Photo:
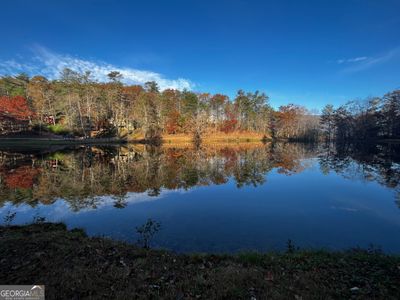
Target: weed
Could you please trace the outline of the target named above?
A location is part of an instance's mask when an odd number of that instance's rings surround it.
[[[149,218],[143,226],[136,227],[136,232],[137,232],[139,236],[138,240],[138,244],[142,246],[143,248],[148,249],[150,248],[151,241],[156,233],[161,229],[161,224]]]

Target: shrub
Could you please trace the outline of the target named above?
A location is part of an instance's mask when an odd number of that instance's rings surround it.
[[[69,134],[69,130],[65,128],[60,124],[56,124],[54,125],[48,125],[47,127],[49,131],[55,134],[57,134],[64,135]]]

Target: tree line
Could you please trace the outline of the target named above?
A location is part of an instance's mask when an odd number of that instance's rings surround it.
[[[322,135],[328,141],[345,141],[356,140],[379,139],[400,139],[400,90],[396,90],[386,94],[382,97],[372,97],[362,100],[351,101],[335,109],[332,105],[326,105],[322,111],[320,119]]]
[[[166,89],[161,92],[156,82],[149,82],[143,85],[126,85],[122,83],[122,75],[118,72],[109,72],[109,82],[97,82],[92,79],[90,72],[78,73],[67,68],[62,71],[57,80],[49,80],[43,76],[29,77],[23,73],[17,76],[5,76],[0,79],[0,125],[2,134],[15,130],[10,124],[21,124],[23,129],[29,123],[34,130],[48,130],[54,133],[87,137],[111,135],[124,136],[131,135],[141,137],[147,140],[157,139],[166,134],[187,134],[199,139],[205,134],[224,134],[235,132],[259,133],[268,138],[274,137],[283,138],[300,138],[316,134],[317,120],[306,108],[292,104],[280,108],[276,111],[270,106],[268,96],[258,91],[252,92],[238,91],[233,100],[222,94],[198,93],[186,90]],[[11,107],[19,107],[18,110],[23,110],[23,117],[16,115]],[[25,103],[21,106],[21,99],[25,99]]]
[[[268,139],[309,140],[341,140],[373,138],[400,138],[400,90],[394,91],[381,98],[371,98],[361,101],[352,101],[335,109],[332,105],[327,105],[320,114],[311,111],[302,106],[294,104],[283,105],[276,109],[271,106],[267,95],[258,91],[250,92],[239,90],[233,99],[223,94],[197,93],[185,90],[168,89],[161,91],[156,82],[148,82],[142,86],[123,84],[123,75],[115,71],[108,73],[108,82],[98,82],[93,80],[90,72],[79,73],[65,67],[57,80],[50,80],[42,76],[29,77],[25,74],[0,77],[0,133],[5,134],[12,132],[29,130],[84,137],[103,137],[114,136],[155,141],[166,135],[184,134],[192,136],[195,141],[200,140],[205,135],[221,135],[234,132],[257,133]]]

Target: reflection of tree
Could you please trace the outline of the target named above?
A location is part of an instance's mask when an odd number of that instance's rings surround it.
[[[254,146],[219,146],[196,149],[189,147],[171,147],[131,146],[127,148],[105,148],[83,147],[74,151],[59,153],[54,153],[45,157],[27,157],[17,163],[18,167],[8,165],[9,160],[5,159],[1,161],[0,177],[2,181],[0,198],[3,202],[7,200],[17,201],[18,199],[35,205],[38,201],[45,204],[52,204],[57,198],[62,198],[69,202],[72,209],[77,210],[87,207],[96,208],[99,204],[99,196],[110,195],[114,198],[114,207],[121,208],[127,206],[126,195],[129,191],[138,193],[147,192],[149,196],[158,196],[162,189],[189,189],[195,186],[202,186],[224,184],[232,177],[239,188],[247,185],[256,186],[264,183],[266,174],[276,166],[285,174],[289,174],[302,171],[301,159],[310,149],[302,149],[300,144],[289,144],[282,146],[275,146],[258,144]],[[7,176],[11,169],[18,169],[25,177],[25,181],[20,181],[30,193],[21,194],[7,184],[10,180]]]
[[[266,173],[270,171],[273,167],[272,161],[268,159],[269,155],[266,155],[263,159],[259,159],[261,154],[257,151],[249,151],[251,152],[246,152],[243,156],[239,158],[238,163],[234,166],[233,173],[235,179],[238,187],[241,187],[245,185],[251,185],[256,186],[264,183],[265,181],[264,177]],[[264,152],[265,155],[269,153]]]
[[[113,197],[114,201],[114,205],[112,205],[116,208],[124,208],[126,207],[128,203],[127,202],[127,198],[126,194],[124,195],[114,195]]]
[[[13,169],[9,171],[5,174],[5,183],[8,188],[13,189],[28,189],[33,187],[34,181],[36,177],[40,172],[41,171],[37,168],[33,168],[30,166],[20,166],[19,168]]]
[[[399,191],[400,173],[400,161],[398,147],[379,145],[367,149],[352,145],[343,145],[331,148],[327,151],[322,151],[320,146],[311,144],[291,143],[278,143],[273,144],[250,146],[212,146],[195,149],[191,147],[172,147],[167,145],[163,147],[137,146],[106,148],[84,147],[70,151],[59,152],[44,156],[27,155],[23,156],[0,156],[0,203],[10,200],[17,204],[23,202],[32,205],[39,203],[50,204],[60,197],[68,201],[73,211],[89,207],[96,208],[101,202],[100,196],[113,196],[114,207],[122,208],[127,205],[127,192],[146,193],[150,196],[158,196],[163,189],[190,189],[196,186],[202,186],[224,184],[231,179],[236,182],[237,187],[262,185],[265,181],[267,173],[276,168],[279,173],[289,175],[302,172],[313,157],[318,153],[321,170],[325,173],[333,171],[349,178],[360,178],[368,181],[373,180]]]
[[[202,186],[226,183],[229,178],[234,178],[238,187],[246,185],[256,185],[264,183],[264,175],[273,168],[273,163],[270,158],[269,149],[260,144],[256,147],[234,149],[228,147],[195,149],[191,148],[160,148],[147,146],[140,149],[134,147],[126,148],[100,148],[84,147],[70,152],[56,153],[43,157],[27,156],[21,156],[19,160],[4,158],[0,161],[0,198],[2,202],[9,200],[16,202],[22,201],[35,205],[38,201],[44,204],[50,204],[60,197],[69,202],[73,210],[77,210],[87,207],[96,208],[99,204],[99,196],[106,195],[113,195],[115,207],[123,208],[126,204],[126,192],[147,192],[149,196],[158,196],[162,189],[189,189],[195,186]]]
[[[290,175],[302,172],[307,166],[306,164],[307,162],[305,159],[315,155],[315,154],[318,149],[317,145],[313,143],[306,144],[302,143],[278,143],[272,145],[272,149],[271,153],[274,164],[274,167],[278,168],[278,173],[288,175]]]
[[[398,207],[400,208],[400,191],[399,189],[396,193],[396,200],[395,201]]]
[[[333,151],[327,151],[319,157],[321,170],[325,173],[331,170],[347,178],[363,180],[364,181],[375,181],[384,186],[394,189],[398,193],[400,190],[400,144],[338,144]]]

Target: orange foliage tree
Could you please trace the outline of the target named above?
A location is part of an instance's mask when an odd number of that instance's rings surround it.
[[[26,130],[30,121],[35,114],[30,108],[25,98],[21,96],[7,97],[9,96],[0,97],[0,134],[6,134],[12,132],[16,132]]]
[[[25,98],[21,96],[17,96],[13,97],[2,96],[0,99],[0,115],[6,116],[13,119],[21,121],[25,121],[30,120],[34,116],[34,112],[30,108]]]

